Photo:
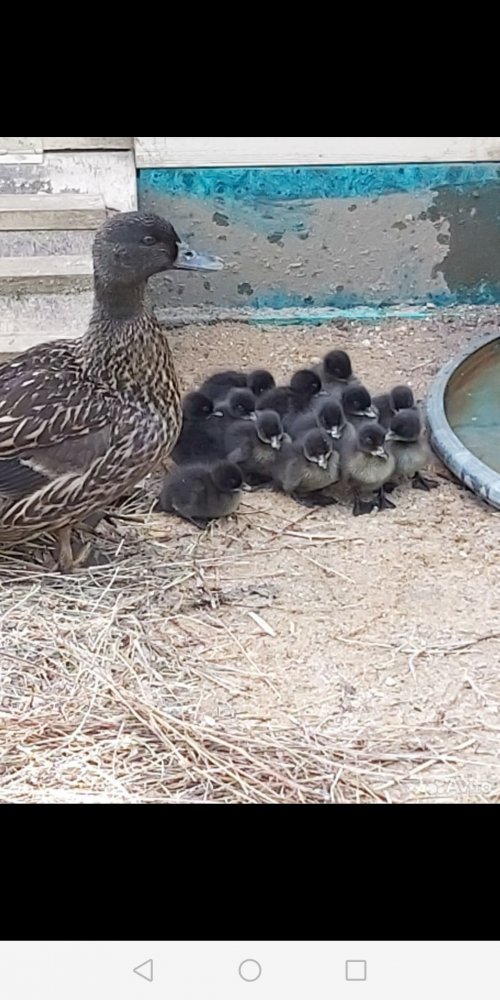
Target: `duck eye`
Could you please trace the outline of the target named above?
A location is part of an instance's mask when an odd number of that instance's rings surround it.
[[[148,235],[149,236],[145,236],[142,240],[142,244],[146,246],[151,246],[155,245],[157,241],[156,240],[154,236]]]

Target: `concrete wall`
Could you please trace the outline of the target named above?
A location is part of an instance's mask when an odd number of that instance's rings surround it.
[[[173,307],[202,305],[226,308],[350,308],[361,305],[484,303],[500,300],[500,142],[489,137],[485,140],[450,140],[447,147],[449,160],[468,149],[471,156],[488,153],[489,162],[350,164],[322,166],[144,166],[139,173],[140,205],[170,217],[182,235],[201,248],[216,251],[227,260],[227,272],[187,281],[180,276],[157,280],[154,293],[157,304]],[[181,148],[171,143],[169,156],[157,151],[163,139],[153,139],[153,145],[138,141],[138,163],[182,160]],[[393,144],[391,155],[408,159],[417,146]],[[196,163],[204,154],[192,152],[185,155]],[[437,154],[437,147],[428,148],[428,158]],[[362,159],[360,151],[350,155]]]

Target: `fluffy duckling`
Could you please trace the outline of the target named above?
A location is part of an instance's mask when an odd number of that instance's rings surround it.
[[[206,380],[200,388],[200,392],[217,404],[228,397],[229,393],[234,389],[243,389],[247,387],[247,376],[242,372],[228,370],[215,373]]]
[[[253,394],[258,399],[265,393],[270,391],[276,388],[276,383],[272,374],[268,371],[264,369],[259,369],[250,373],[248,377],[248,387]]]
[[[399,411],[410,409],[416,409],[416,404],[413,392],[409,386],[396,386],[391,392],[379,395],[373,399],[373,404],[379,414],[379,423],[387,429],[389,429],[393,418]]]
[[[396,459],[386,443],[386,430],[374,421],[359,426],[353,438],[348,439],[342,449],[342,475],[345,484],[353,490],[355,497],[353,511],[355,516],[370,514],[373,510],[394,509],[395,505],[386,498],[384,487],[394,475],[396,467]]]
[[[263,394],[257,404],[257,408],[263,410],[272,410],[278,413],[285,422],[288,417],[292,419],[300,413],[304,413],[312,406],[315,399],[324,394],[319,376],[312,370],[304,369],[295,373],[290,382],[289,386],[278,387]]]
[[[425,438],[425,434],[421,418],[417,410],[412,408],[402,410],[394,416],[391,425],[387,438],[390,450],[395,459],[396,466],[393,478],[399,482],[411,479],[413,488],[428,492],[438,487],[438,483],[422,476],[421,472],[429,463],[431,456],[430,449]]]
[[[304,369],[295,373],[290,383],[291,394],[290,413],[296,415],[304,413],[310,408],[317,399],[325,395],[319,376],[312,370]]]
[[[174,470],[165,480],[157,509],[169,513],[173,513],[203,530],[212,520],[226,517],[234,513],[238,507],[245,487],[241,471],[236,465],[226,462],[220,462],[209,468],[203,465],[183,466]]]
[[[328,491],[341,479],[339,444],[318,428],[309,431],[301,438],[283,447],[281,456],[273,472],[274,483],[284,492],[307,506],[327,506],[337,502],[334,496]]]
[[[257,410],[277,412],[281,419],[284,419],[290,410],[292,394],[290,386],[279,386],[265,392],[257,401]]]
[[[325,432],[335,440],[340,440],[348,425],[341,405],[332,399],[321,400],[321,402],[316,408],[298,416],[290,423],[289,430],[293,438],[301,437],[308,431],[316,427]]]
[[[377,422],[378,413],[373,405],[371,396],[367,389],[362,385],[358,385],[347,389],[343,394],[342,401],[343,408],[347,421],[357,428],[368,421],[372,420]]]
[[[254,422],[256,418],[256,402],[255,398],[249,389],[232,389],[226,400],[218,405],[217,412],[221,413],[222,419],[212,421],[209,428],[210,447],[205,459],[222,459],[226,457],[226,436],[231,425],[236,422]]]
[[[340,402],[346,389],[360,383],[353,373],[352,363],[350,357],[345,351],[335,350],[327,354],[320,365],[315,370],[321,379],[323,387],[336,400]]]
[[[272,411],[258,411],[256,422],[238,421],[229,428],[226,437],[226,451],[229,461],[238,465],[242,470],[246,483],[251,486],[257,486],[264,485],[272,481],[274,468],[277,462],[284,443],[290,440],[285,434],[281,419],[277,413]]]
[[[210,427],[215,418],[223,418],[222,410],[215,410],[212,400],[200,392],[194,392],[187,395],[183,401],[183,423],[180,437],[172,455],[173,460],[178,464],[205,458],[212,448],[213,437],[210,432]]]

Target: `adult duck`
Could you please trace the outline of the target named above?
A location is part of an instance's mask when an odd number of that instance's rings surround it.
[[[145,291],[149,277],[170,270],[220,270],[223,265],[219,258],[199,255],[182,242],[171,224],[158,216],[127,212],[113,216],[96,235],[94,250],[95,305],[87,332],[81,339],[38,346],[0,367],[0,546],[8,546],[46,532],[58,534],[57,563],[63,573],[82,565],[88,554],[88,546],[75,556],[72,546],[71,529],[107,506],[156,468],[174,447],[180,431],[182,415],[179,386],[167,338],[157,319],[145,306]]]

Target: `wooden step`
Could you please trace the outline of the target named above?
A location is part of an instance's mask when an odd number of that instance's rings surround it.
[[[0,296],[0,353],[17,353],[30,348],[36,344],[58,339],[72,339],[83,335],[87,327],[91,315],[93,300],[93,290],[78,291],[73,287],[49,294],[37,292],[33,294],[28,293],[18,294],[14,291]]]
[[[69,151],[78,150],[127,150],[132,149],[133,143],[133,137],[43,137],[43,148],[47,151],[56,151],[65,150]]]
[[[91,257],[81,256],[38,256],[34,257],[20,257],[0,258],[0,295],[48,293],[54,293],[65,290],[81,291],[93,288],[93,266]]]
[[[16,154],[42,153],[43,148],[42,141],[42,137],[0,137],[0,155],[12,154]]]
[[[41,192],[56,195],[68,195],[74,193],[82,195],[100,197],[108,210],[132,211],[137,209],[137,175],[133,151],[104,151],[83,151],[71,153],[60,152],[46,153],[36,162],[28,162],[19,154],[12,154],[17,160],[0,156],[0,193],[14,195],[20,192],[37,195]]]
[[[78,195],[53,195],[45,194],[37,195],[22,194],[18,195],[0,195],[0,231],[10,231],[93,230],[99,228],[106,219],[106,209],[103,199],[98,196]]]

